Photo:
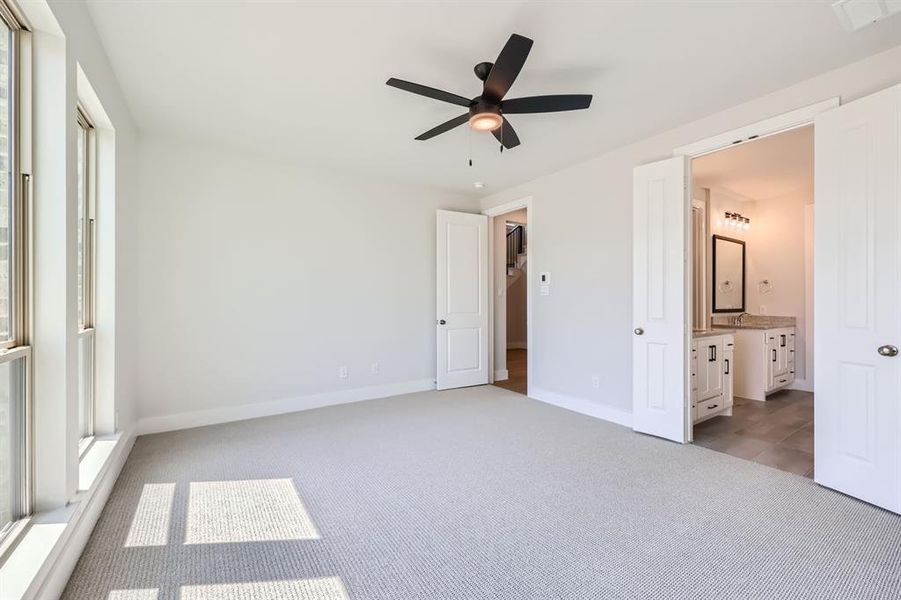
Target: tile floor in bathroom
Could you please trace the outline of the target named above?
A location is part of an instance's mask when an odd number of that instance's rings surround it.
[[[735,397],[732,416],[719,416],[694,425],[694,443],[703,447],[767,465],[778,469],[812,478],[814,471],[814,432],[813,428],[814,410],[814,393],[795,390],[784,390],[770,395],[764,402]]]

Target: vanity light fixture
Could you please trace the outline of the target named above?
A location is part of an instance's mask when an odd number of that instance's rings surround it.
[[[750,218],[744,217],[739,213],[725,212],[725,217],[724,224],[725,226],[746,231],[750,229]]]

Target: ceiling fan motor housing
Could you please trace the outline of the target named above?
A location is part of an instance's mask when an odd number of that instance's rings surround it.
[[[501,110],[499,104],[487,102],[481,98],[476,98],[470,107],[469,112],[470,116],[486,113],[501,115]]]

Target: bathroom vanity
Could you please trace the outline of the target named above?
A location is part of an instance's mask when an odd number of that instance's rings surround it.
[[[719,415],[731,415],[733,406],[734,358],[735,342],[732,329],[712,329],[693,332],[691,359],[691,387],[692,419],[695,423]]]
[[[795,380],[795,344],[796,330],[794,317],[772,317],[751,315],[740,324],[730,324],[726,326],[734,337],[734,394],[740,397],[761,401],[765,400],[767,395],[790,386]],[[718,329],[715,323],[714,330]]]

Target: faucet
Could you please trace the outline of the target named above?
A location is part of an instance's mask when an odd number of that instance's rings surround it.
[[[741,326],[742,323],[745,316],[751,316],[750,313],[744,312],[742,312],[734,318],[734,324],[737,326]]]

